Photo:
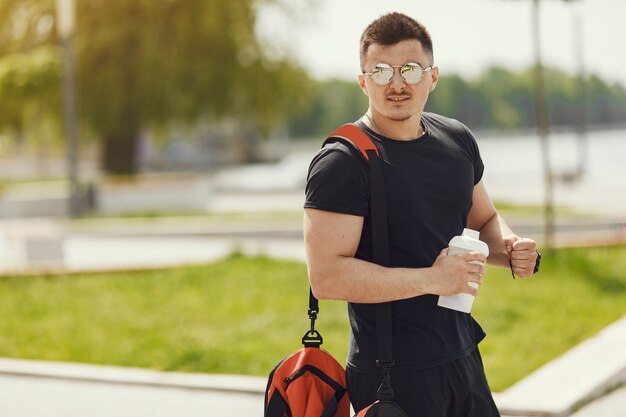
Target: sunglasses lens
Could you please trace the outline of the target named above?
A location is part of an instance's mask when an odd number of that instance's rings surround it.
[[[423,71],[420,65],[414,63],[410,63],[404,65],[401,69],[401,73],[403,78],[407,84],[417,84],[421,80]]]
[[[372,71],[371,76],[374,82],[380,85],[384,85],[388,84],[391,80],[394,72],[392,67],[388,65],[384,64],[378,64],[373,67]]]

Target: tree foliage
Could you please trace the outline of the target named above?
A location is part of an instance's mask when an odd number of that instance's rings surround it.
[[[58,58],[58,52],[56,48],[43,46],[31,50],[26,53],[10,53],[0,60],[0,130],[5,130],[20,139],[33,135],[40,135],[44,125],[48,129],[52,125],[59,126],[54,121],[59,119],[60,113],[60,103],[59,96],[60,70]],[[52,133],[47,129],[47,136]]]
[[[515,72],[495,67],[485,71],[478,78],[470,80],[454,74],[440,77],[437,87],[430,96],[426,106],[427,110],[458,119],[473,129],[530,129],[536,127],[536,118],[532,69]],[[608,84],[594,74],[583,83],[577,78],[555,69],[547,69],[546,74],[550,126],[561,128],[574,128],[582,117],[586,117],[586,122],[591,125],[624,125],[626,121],[626,89],[618,84]],[[355,81],[318,81],[309,111],[292,118],[289,123],[291,135],[303,137],[323,136],[333,131],[341,124],[355,120],[362,116],[367,107],[367,98],[363,95]]]
[[[255,5],[262,0],[162,0],[76,0],[75,51],[77,74],[79,114],[82,124],[103,139],[103,159],[105,170],[116,173],[132,173],[134,169],[135,139],[142,129],[178,121],[192,123],[197,120],[229,118],[258,128],[266,132],[287,115],[305,106],[307,102],[307,75],[299,66],[287,59],[269,59],[257,39],[255,31]],[[55,27],[54,0],[1,0],[0,7],[0,56],[3,61],[8,53],[24,52],[43,45],[58,45]]]
[[[478,78],[474,80],[460,79],[456,76],[447,76],[441,77],[436,90],[430,96],[426,109],[460,119],[474,129],[525,129],[537,127],[533,87],[533,76],[532,69],[516,72],[494,67],[486,71]],[[587,123],[594,125],[622,124],[626,123],[626,90],[620,84],[608,85],[595,75],[583,81],[556,69],[547,69],[545,73],[550,126],[564,128],[576,126],[581,114],[586,114]]]

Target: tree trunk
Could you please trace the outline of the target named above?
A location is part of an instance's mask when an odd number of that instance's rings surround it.
[[[138,131],[134,129],[117,132],[110,132],[104,135],[104,139],[102,143],[102,155],[101,157],[103,170],[108,174],[119,175],[132,175],[137,173],[136,154],[136,139],[138,135]]]

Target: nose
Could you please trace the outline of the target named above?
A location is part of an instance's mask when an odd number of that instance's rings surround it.
[[[390,87],[396,91],[401,91],[405,88],[406,84],[401,74],[401,69],[399,68],[393,68],[394,72],[390,83]]]

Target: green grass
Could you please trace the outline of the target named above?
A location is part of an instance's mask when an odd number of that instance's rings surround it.
[[[208,265],[158,271],[106,274],[89,274],[47,277],[7,277],[0,280],[0,356],[134,366],[178,371],[266,375],[276,362],[299,347],[301,338],[309,324],[307,315],[308,289],[305,266],[297,262],[274,261],[264,258],[246,258],[236,255],[226,260]],[[530,280],[513,280],[507,270],[490,269],[474,307],[475,314],[489,335],[480,346],[493,390],[500,391],[626,313],[626,247],[563,250],[544,257],[542,274]],[[341,360],[346,357],[348,337],[345,303],[322,301],[318,327],[325,339],[324,347]]]
[[[544,215],[545,209],[542,205],[533,205],[513,204],[495,201],[494,204],[499,214],[500,214],[505,218],[519,218],[542,219]],[[599,215],[586,212],[583,212],[574,208],[566,206],[558,206],[554,207],[554,215],[560,219],[586,219],[599,217],[597,216]]]
[[[494,390],[502,390],[545,363],[556,357],[626,314],[626,247],[566,249],[544,254],[541,272],[530,280],[512,279],[509,271],[491,268],[485,277],[486,281],[472,311],[489,335],[481,345],[486,370]]]

